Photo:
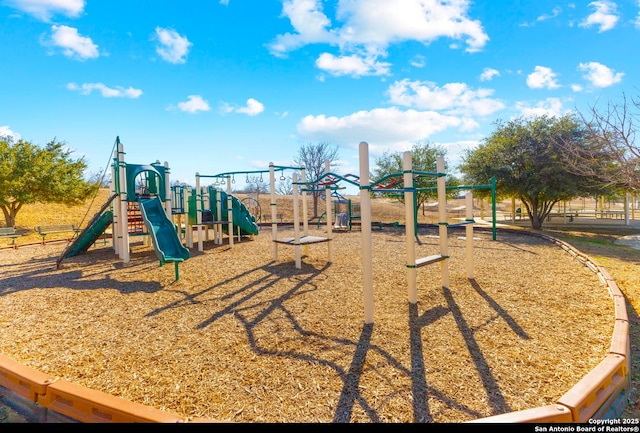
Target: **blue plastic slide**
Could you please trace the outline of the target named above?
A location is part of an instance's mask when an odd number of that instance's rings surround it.
[[[190,254],[188,249],[184,247],[179,237],[175,226],[167,215],[159,198],[152,198],[150,199],[140,199],[140,206],[143,218],[152,240],[153,247],[161,264],[168,262],[181,262],[189,258]]]

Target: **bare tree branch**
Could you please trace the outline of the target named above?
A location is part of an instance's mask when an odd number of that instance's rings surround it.
[[[604,186],[613,189],[640,190],[640,150],[636,141],[636,130],[640,122],[640,99],[629,99],[623,93],[621,101],[616,102],[608,101],[604,107],[590,106],[587,113],[579,113],[587,134],[586,138],[594,145],[587,148],[577,148],[569,146],[563,146],[567,161],[573,170],[580,173],[598,178]]]

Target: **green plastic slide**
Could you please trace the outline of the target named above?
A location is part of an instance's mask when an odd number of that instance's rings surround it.
[[[93,223],[80,233],[70,246],[64,257],[73,257],[85,253],[91,245],[93,245],[104,232],[113,222],[113,212],[109,210],[101,214]]]
[[[153,198],[149,199],[140,199],[140,206],[143,218],[151,237],[153,246],[157,256],[161,264],[167,262],[181,262],[189,258],[190,254],[188,249],[184,247],[179,237],[175,226],[167,215],[159,198]]]
[[[238,197],[231,195],[233,228],[234,232],[239,228],[242,235],[258,235],[259,231],[259,227],[254,216],[253,216],[245,205]],[[212,221],[228,221],[228,199],[229,195],[225,192],[209,186],[209,210],[202,212],[202,223],[205,224]],[[196,224],[196,198],[193,194],[189,199],[189,223],[193,225]],[[218,216],[217,202],[221,201],[221,211]],[[222,227],[223,232],[228,233],[228,225],[224,224]]]

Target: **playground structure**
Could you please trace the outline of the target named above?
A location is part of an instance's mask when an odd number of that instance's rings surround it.
[[[331,191],[331,198],[333,205],[333,217],[335,222],[333,227],[337,230],[346,230],[351,231],[355,221],[359,221],[361,219],[360,202],[355,202],[351,199],[343,196],[337,190]],[[322,221],[326,216],[326,211],[318,217],[317,227],[320,228]],[[321,197],[325,200],[327,200],[327,196],[323,194]]]
[[[111,225],[112,229],[112,245],[117,256],[125,263],[130,262],[130,239],[135,236],[144,236],[145,243],[150,241],[161,266],[167,263],[174,263],[176,280],[180,279],[178,265],[190,256],[189,250],[183,246],[171,217],[171,193],[169,177],[169,167],[166,161],[163,166],[159,161],[146,165],[126,163],[124,159],[124,147],[117,136],[111,174],[111,196],[89,223],[67,247],[57,261],[58,268],[63,259],[84,253]]]
[[[117,136],[112,166],[110,187],[112,194],[81,232],[72,241],[57,260],[57,268],[65,258],[85,253],[111,225],[112,229],[112,244],[116,255],[126,263],[130,262],[130,242],[133,237],[142,236],[144,244],[153,246],[161,267],[166,263],[175,263],[175,280],[179,279],[179,264],[190,257],[189,249],[183,245],[181,235],[185,236],[188,248],[193,248],[193,230],[197,230],[199,252],[203,250],[202,229],[212,225],[216,228],[216,243],[221,243],[223,231],[229,234],[229,244],[233,247],[233,233],[237,230],[238,240],[243,235],[254,235],[258,233],[258,226],[246,207],[231,193],[229,180],[227,193],[214,187],[199,187],[200,176],[196,173],[196,188],[170,185],[170,172],[168,163],[134,164],[125,162],[123,145]],[[182,215],[187,215],[183,229]]]
[[[361,223],[363,274],[364,319],[366,324],[371,324],[374,320],[371,232],[371,194],[378,192],[394,192],[404,194],[405,209],[406,253],[408,276],[408,300],[414,305],[417,301],[417,268],[435,263],[441,263],[442,287],[449,287],[448,264],[448,227],[466,225],[467,251],[467,270],[468,278],[473,278],[473,192],[473,188],[492,188],[492,196],[495,197],[495,184],[488,186],[462,186],[457,188],[470,190],[466,193],[466,218],[464,222],[453,224],[447,223],[445,174],[443,157],[437,158],[437,172],[424,172],[412,170],[411,152],[403,152],[403,173],[392,173],[376,181],[369,182],[369,162],[368,143],[362,142],[359,146],[360,177],[350,174],[344,176],[330,172],[329,160],[325,162],[325,172],[317,179],[306,182],[303,172],[302,179],[298,181],[297,172],[293,174],[294,237],[277,239],[277,223],[273,222],[274,260],[277,260],[277,244],[283,244],[295,246],[295,260],[296,268],[301,269],[301,247],[319,243],[328,243],[328,262],[332,262],[332,214],[337,218],[337,213],[332,211],[331,200],[325,199],[327,207],[325,214],[327,237],[309,236],[306,209],[303,210],[303,233],[300,233],[299,195],[298,188],[302,194],[302,204],[306,206],[306,192],[316,192],[324,187],[325,197],[331,197],[332,191],[338,188],[337,184],[342,180],[360,188]],[[438,196],[440,253],[416,259],[415,249],[416,231],[416,215],[414,178],[422,176],[437,177],[437,192]],[[495,224],[493,234],[495,241]],[[273,169],[271,176],[273,182]]]
[[[293,191],[294,237],[278,238],[277,224],[275,217],[277,210],[274,187],[275,185],[275,172],[276,168],[271,162],[270,167],[270,179],[272,187],[271,201],[272,213],[272,233],[274,261],[278,261],[278,244],[294,246],[295,260],[295,265],[297,269],[301,269],[301,259],[302,251],[302,246],[306,255],[310,244],[327,243],[327,248],[328,262],[332,262],[331,233],[331,218],[326,218],[327,237],[313,236],[309,236],[309,228],[307,214],[308,213],[306,196],[307,192],[317,191],[315,187],[307,188],[303,186],[315,184],[312,182],[306,182],[305,169],[300,169],[300,179],[297,172],[293,172],[292,179]],[[303,230],[300,234],[300,210],[299,208],[300,198],[301,193],[303,208],[302,213],[304,217],[302,221]],[[325,214],[330,215],[331,209],[331,205],[330,200],[326,200],[327,209]],[[329,171],[329,162],[325,161],[325,171]],[[325,193],[329,192],[328,187]]]
[[[360,176],[349,174],[343,176],[331,172],[329,161],[325,161],[325,172],[318,179],[306,181],[304,167],[275,166],[272,162],[268,170],[228,172],[214,175],[196,174],[196,188],[181,186],[170,187],[168,162],[163,165],[158,162],[147,165],[125,163],[123,146],[117,137],[112,170],[112,196],[77,239],[71,243],[57,262],[58,267],[63,258],[79,254],[87,250],[109,226],[113,226],[112,235],[114,251],[126,264],[129,260],[129,242],[131,236],[146,236],[145,241],[150,238],[161,266],[167,262],[174,262],[176,279],[180,278],[178,264],[189,257],[189,250],[183,246],[180,234],[184,235],[188,249],[194,246],[193,234],[195,228],[199,252],[203,250],[203,240],[209,238],[209,226],[213,228],[215,244],[221,244],[223,233],[228,234],[229,246],[233,248],[235,232],[240,242],[243,235],[254,236],[259,232],[256,218],[238,198],[232,195],[231,187],[236,175],[247,175],[269,173],[270,180],[272,233],[274,261],[278,261],[278,245],[294,245],[296,268],[301,269],[302,246],[306,255],[310,244],[327,243],[328,262],[332,261],[332,228],[343,229],[351,226],[354,217],[351,202],[338,194],[339,182],[344,181],[359,187],[361,191],[360,214],[356,217],[362,221],[363,260],[370,263],[372,254],[366,240],[371,232],[371,214],[370,195],[380,191],[404,193],[407,237],[407,267],[409,271],[410,300],[415,299],[415,269],[436,262],[441,262],[443,287],[448,287],[447,258],[447,229],[445,172],[430,173],[414,171],[411,166],[411,153],[404,153],[404,174],[396,173],[388,175],[370,185],[362,184],[361,178],[368,182],[368,143],[360,143]],[[417,227],[415,193],[413,177],[434,175],[437,179],[440,237],[442,243],[439,254],[416,260],[414,240]],[[278,239],[275,192],[275,173],[293,169],[294,237]],[[327,237],[309,236],[306,193],[324,191]],[[365,301],[365,323],[373,323],[373,305],[369,305],[374,290],[371,286],[370,265],[365,264],[364,291]],[[459,225],[469,225],[468,264],[470,278],[472,278],[472,241],[473,236],[472,193],[468,192],[467,220]],[[216,185],[226,184],[226,192],[214,186],[201,187],[201,178],[216,178]],[[299,189],[302,195],[303,211],[303,231],[300,235]],[[338,204],[348,204],[347,212],[337,212]],[[493,214],[495,215],[495,182],[492,187]],[[185,213],[187,217],[183,231],[181,217]],[[104,212],[113,200],[113,211]],[[440,158],[438,163],[444,171],[444,160]],[[485,186],[459,187],[471,189]],[[405,183],[404,189],[394,188]]]
[[[293,170],[294,183],[300,175],[304,181],[306,168],[298,166],[283,166],[270,163],[268,170],[234,171],[209,175],[196,173],[196,185],[194,189],[187,187],[174,187],[173,192],[175,206],[173,214],[188,214],[185,232],[187,245],[191,248],[194,244],[193,234],[195,230],[199,252],[203,250],[203,241],[209,239],[209,227],[213,229],[214,243],[221,244],[223,233],[228,235],[230,248],[234,246],[234,235],[239,243],[243,236],[253,236],[259,233],[258,220],[262,217],[258,202],[250,196],[242,200],[232,194],[232,185],[235,181],[235,176],[246,175],[248,183],[249,175],[269,175],[271,219],[274,261],[278,261],[278,244],[294,245],[296,249],[296,266],[300,269],[301,261],[300,246],[307,246],[312,243],[327,242],[329,238],[308,237],[308,218],[302,220],[304,237],[300,238],[298,231],[300,226],[299,211],[299,200],[296,195],[298,190],[294,187],[294,230],[298,234],[293,238],[278,238],[276,191],[276,173],[280,173],[280,180],[285,180],[284,171]],[[200,181],[205,178],[215,179],[215,185],[202,186]],[[306,190],[302,190],[303,214],[307,214]],[[226,192],[221,189],[218,185],[226,185]],[[257,209],[257,213],[252,213],[249,209]]]
[[[169,177],[169,167],[166,161],[163,166],[158,162],[149,165],[129,164],[124,161],[124,147],[117,139],[118,146],[112,168],[112,189],[117,196],[114,207],[113,228],[113,245],[116,253],[126,264],[130,259],[130,236],[148,236],[151,241],[161,266],[167,262],[173,262],[175,267],[176,280],[179,279],[178,264],[189,258],[189,251],[182,245],[171,217],[171,193]]]
[[[186,215],[184,228],[181,232],[189,249],[194,247],[194,229],[199,251],[203,251],[203,240],[209,240],[209,228],[213,229],[215,244],[222,244],[223,234],[227,233],[230,248],[234,246],[234,236],[240,242],[243,236],[253,236],[259,233],[257,218],[242,201],[231,193],[232,174],[204,175],[196,174],[196,188],[185,186],[173,186],[172,190],[174,206],[171,213],[177,218],[177,227],[183,227],[182,215]],[[201,178],[216,178],[216,185],[201,186]],[[227,183],[227,191],[222,190],[218,185]]]
[[[203,252],[203,240],[209,237],[209,227],[213,227],[215,244],[220,244],[224,233],[228,234],[229,244],[233,248],[235,233],[239,242],[245,236],[257,235],[259,230],[255,217],[245,204],[231,193],[231,184],[235,182],[234,174],[247,172],[225,173],[211,176],[196,174],[196,188],[180,185],[170,186],[168,163],[134,164],[125,162],[123,145],[117,136],[112,166],[110,187],[112,194],[90,221],[67,246],[56,262],[57,269],[64,259],[85,253],[101,236],[106,237],[107,228],[112,227],[111,233],[112,245],[117,256],[125,263],[130,262],[130,242],[133,237],[143,237],[144,244],[153,246],[161,267],[166,263],[175,263],[175,280],[179,279],[179,264],[190,257],[189,248],[194,248],[194,230],[197,237],[198,250]],[[216,178],[216,185],[227,183],[227,191],[211,186],[200,187],[200,180],[203,176]],[[187,246],[183,246],[183,238]]]

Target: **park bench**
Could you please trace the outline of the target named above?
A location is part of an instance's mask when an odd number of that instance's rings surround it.
[[[0,228],[0,238],[8,238],[12,239],[12,245],[14,249],[17,249],[16,240],[16,239],[22,235],[18,234],[17,234],[14,227],[2,227],[4,228]]]
[[[58,224],[54,225],[44,225],[36,226],[34,230],[42,236],[42,243],[44,246],[45,242],[46,236],[51,234],[66,233],[77,233],[81,230],[74,224]]]

